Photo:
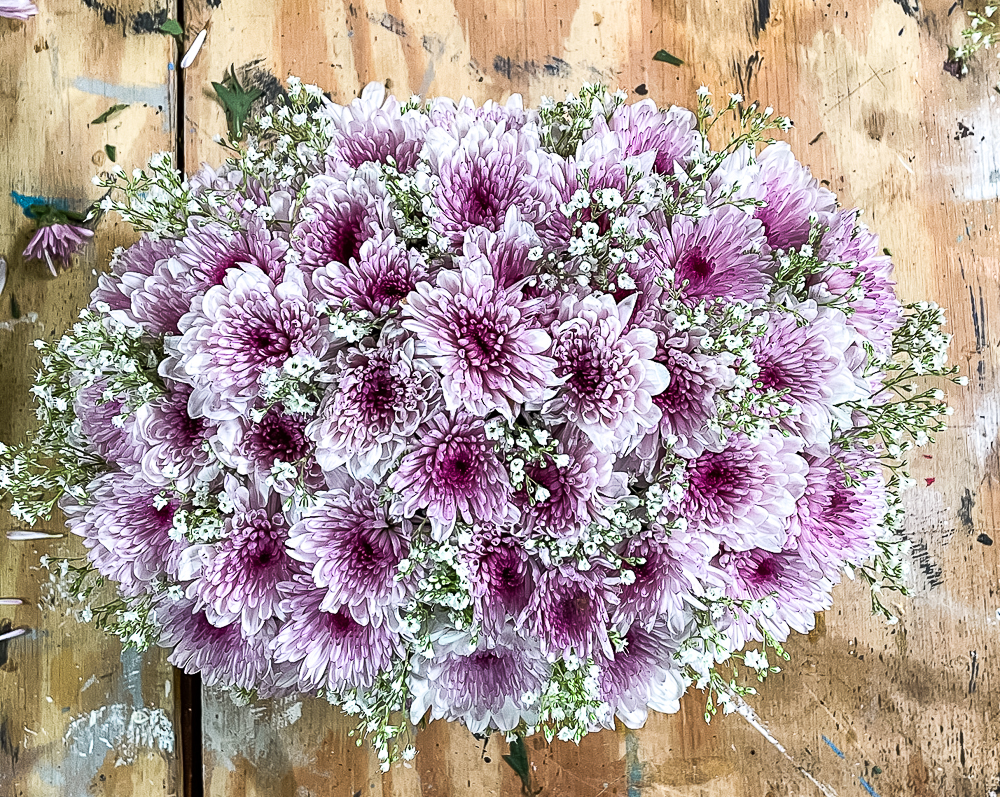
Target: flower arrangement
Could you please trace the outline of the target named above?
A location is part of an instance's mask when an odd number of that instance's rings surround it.
[[[355,715],[384,762],[413,755],[408,732],[425,718],[459,720],[473,731],[577,740],[597,727],[642,726],[648,711],[674,712],[689,685],[708,690],[707,716],[751,693],[738,666],[763,679],[791,631],[807,632],[843,572],[870,582],[874,609],[887,613],[880,592],[904,587],[900,491],[908,484],[904,454],[942,428],[943,393],[912,384],[918,374],[949,376],[942,311],[930,303],[901,306],[894,291],[891,260],[852,209],[844,209],[771,134],[790,122],[735,96],[718,112],[703,89],[695,111],[635,103],[595,86],[532,111],[519,102],[397,101],[374,83],[346,107],[292,78],[286,98],[246,122],[246,137],[223,168],[184,178],[161,153],[146,168],[97,179],[109,192],[102,203],[144,232],[137,244],[117,252],[78,322],[59,342],[38,342],[42,362],[35,387],[40,428],[26,444],[2,449],[0,484],[13,495],[12,514],[31,524],[49,517],[57,503],[88,550],[86,560],[44,560],[86,603],[81,615],[119,633],[127,645],[166,645],[173,664],[246,698],[297,692],[320,695]],[[727,124],[734,131],[718,150],[708,144]],[[117,597],[97,605],[105,584]]]

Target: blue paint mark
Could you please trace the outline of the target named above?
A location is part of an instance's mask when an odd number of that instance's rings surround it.
[[[63,210],[69,210],[69,206],[67,201],[62,199],[49,199],[44,197],[27,195],[21,194],[15,191],[11,191],[10,194],[13,201],[19,206],[26,217],[30,218],[34,218],[29,212],[29,207],[33,205],[48,205]]]
[[[844,759],[845,757],[844,753],[828,738],[823,734],[822,739],[839,758]]]
[[[173,71],[175,70],[175,66],[173,62],[169,62],[168,65],[168,71]]]
[[[863,778],[859,778],[859,781],[871,797],[880,797],[880,796],[867,781]]]
[[[639,760],[638,751],[638,740],[635,734],[630,731],[626,735],[625,739],[626,747],[626,757],[627,797],[641,797],[642,765]]]

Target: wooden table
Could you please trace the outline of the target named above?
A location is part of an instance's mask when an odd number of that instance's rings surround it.
[[[811,635],[790,640],[791,663],[765,684],[749,718],[735,715],[704,723],[702,695],[688,695],[678,715],[654,717],[643,731],[593,734],[580,745],[528,742],[534,781],[544,795],[722,797],[995,795],[1000,789],[1000,681],[996,660],[1000,624],[997,436],[1000,420],[998,338],[990,317],[1000,313],[996,221],[1000,150],[996,62],[988,51],[972,61],[970,74],[960,81],[941,68],[964,23],[964,11],[950,0],[601,0],[197,0],[163,7],[154,0],[39,0],[40,15],[25,23],[0,20],[0,188],[83,207],[98,195],[90,177],[108,167],[105,144],[114,145],[119,164],[131,169],[156,150],[174,150],[189,168],[224,157],[211,138],[226,125],[210,86],[232,64],[251,83],[273,92],[290,73],[320,85],[345,102],[370,80],[389,81],[395,94],[466,94],[479,101],[521,92],[529,104],[597,80],[667,104],[691,104],[699,84],[770,104],[796,120],[787,138],[802,161],[847,204],[859,204],[894,256],[903,299],[932,298],[949,309],[954,359],[970,377],[970,387],[950,390],[953,426],[913,467],[917,485],[908,494],[913,596],[898,600],[903,621],[891,628],[868,616],[863,589],[848,582]],[[39,554],[81,550],[75,539],[48,544],[0,542],[0,594],[24,597],[26,607],[0,607],[0,629],[29,625],[32,634],[0,645],[0,796],[101,795],[332,795],[519,795],[520,782],[499,757],[507,748],[498,738],[484,746],[459,727],[436,723],[421,734],[419,758],[384,775],[347,734],[351,724],[323,703],[288,699],[240,709],[224,696],[195,692],[166,665],[163,651],[122,655],[117,643],[77,623],[37,566]],[[124,226],[107,220],[75,270],[56,279],[20,257],[31,225],[13,202],[0,201],[0,250],[11,266],[0,306],[0,441],[14,441],[31,425],[32,340],[62,331],[84,303],[113,247],[134,238]],[[188,43],[206,26],[208,38],[193,65],[181,74],[175,41],[154,31],[166,17],[181,19]],[[174,725],[183,747],[135,731],[156,719]],[[115,102],[130,106],[106,124],[89,123]],[[662,48],[684,60],[679,67],[651,59]]]

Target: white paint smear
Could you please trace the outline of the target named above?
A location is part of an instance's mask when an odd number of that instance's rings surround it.
[[[170,719],[162,709],[134,709],[122,703],[105,706],[74,718],[70,723],[63,738],[64,744],[70,747],[70,755],[88,757],[94,754],[103,756],[112,750],[116,755],[115,766],[131,764],[142,750],[158,749],[171,754],[174,748],[174,730]]]

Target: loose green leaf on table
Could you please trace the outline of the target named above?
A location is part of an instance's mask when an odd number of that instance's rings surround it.
[[[519,777],[522,783],[522,793],[529,796],[533,794],[531,784],[530,768],[526,749],[523,738],[518,735],[509,745],[510,753],[502,755],[503,760],[510,766]]]
[[[113,105],[92,121],[90,124],[102,124],[107,122],[123,110],[129,107],[128,103]]]
[[[681,59],[675,56],[663,49],[661,49],[654,54],[653,59],[655,61],[664,62],[674,66],[679,66],[684,63]]]
[[[183,29],[177,20],[173,19],[168,19],[160,26],[159,31],[165,34],[179,38],[183,37]]]
[[[105,153],[110,161],[116,162],[116,146],[108,144],[104,146]]]
[[[224,83],[213,82],[212,84],[221,103],[225,110],[231,140],[240,141],[243,136],[243,128],[253,103],[264,93],[258,88],[245,89],[239,82],[236,76],[235,67],[231,66],[229,73],[224,78]]]

